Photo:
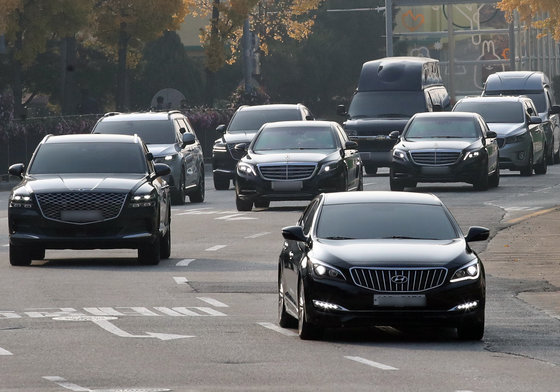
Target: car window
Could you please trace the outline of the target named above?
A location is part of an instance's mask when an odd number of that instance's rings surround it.
[[[330,149],[336,149],[337,147],[333,131],[329,125],[322,127],[283,127],[263,128],[255,140],[253,147],[253,151],[282,150]]]
[[[434,117],[430,118],[422,117],[417,117],[412,120],[407,129],[404,136],[405,139],[434,138],[461,138],[474,139],[480,136],[477,126],[473,118],[469,117],[464,118],[444,117]]]
[[[313,221],[313,215],[314,217],[316,211],[319,204],[319,201],[316,199],[310,203],[304,212],[301,219],[300,220],[299,224],[303,227],[304,235],[308,235],[311,229]]]
[[[351,118],[370,117],[411,117],[414,113],[423,112],[427,111],[426,102],[426,98],[423,91],[363,91],[355,94],[348,109],[348,113]]]
[[[448,214],[442,206],[435,205],[396,203],[349,203],[347,204],[323,205],[317,224],[316,234],[318,238],[329,239],[379,239],[402,238],[448,240],[458,238],[458,233]]]
[[[147,144],[174,144],[176,139],[174,127],[169,120],[139,120],[105,121],[101,120],[96,126],[93,133],[114,134],[125,134],[132,135],[137,134]]]
[[[52,174],[75,173],[147,173],[147,168],[145,157],[142,150],[138,144],[113,142],[109,143],[99,142],[87,142],[79,143],[73,142],[71,143],[47,143],[40,146],[29,168],[29,174]]]
[[[522,123],[525,121],[523,108],[520,102],[514,101],[459,101],[453,109],[453,111],[468,112],[472,112],[480,114],[487,123]]]
[[[296,109],[266,109],[262,110],[252,110],[238,111],[232,119],[228,128],[228,132],[238,132],[251,131],[255,132],[259,130],[263,124],[271,122],[288,121],[302,120],[300,111]]]

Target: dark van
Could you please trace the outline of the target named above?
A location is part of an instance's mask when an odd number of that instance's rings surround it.
[[[368,174],[375,174],[378,167],[390,167],[392,161],[391,150],[396,141],[388,136],[393,131],[402,131],[409,118],[418,112],[447,111],[451,109],[450,97],[442,81],[438,60],[418,57],[388,57],[367,62],[363,64],[357,87],[347,111],[344,105],[337,106],[337,113],[348,118],[342,125],[350,139],[358,142],[361,159]]]
[[[509,95],[516,96],[523,95],[532,99],[536,107],[539,116],[543,122],[546,136],[546,159],[549,164],[560,163],[560,106],[555,104],[555,99],[551,84],[547,75],[539,71],[505,71],[503,72],[497,72],[488,76],[482,94],[484,96],[490,96]]]

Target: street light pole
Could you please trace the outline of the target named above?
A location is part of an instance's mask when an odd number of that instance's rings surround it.
[[[393,1],[391,0],[385,0],[386,32],[386,56],[388,57],[393,56],[393,30],[392,25],[393,17],[392,13]]]

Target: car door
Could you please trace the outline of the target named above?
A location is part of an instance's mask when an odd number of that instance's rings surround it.
[[[161,177],[153,178],[155,175],[154,161],[150,159],[147,159],[147,163],[149,175],[151,179],[152,184],[158,195],[159,205],[160,218],[159,222],[160,230],[163,230],[163,226],[169,228],[170,223],[169,219],[170,219],[168,212],[170,207],[169,184]],[[144,152],[144,156],[149,157],[150,155],[148,149],[144,144],[143,146]]]
[[[353,148],[345,148],[346,142],[349,141],[348,137],[341,126],[335,123],[335,133],[340,144],[342,151],[343,151],[342,158],[345,162],[347,169],[348,176],[347,181],[349,190],[355,190],[359,185],[361,166],[361,162],[359,153],[357,149]]]
[[[488,172],[494,172],[494,170],[499,170],[499,160],[498,156],[499,150],[497,138],[490,138],[486,135],[489,130],[487,125],[480,115],[479,120],[480,127],[482,131],[482,136],[485,141],[485,148],[487,152],[488,160]]]
[[[531,116],[538,116],[538,112],[535,107],[532,101],[524,100],[523,103],[525,111],[526,123],[532,138],[533,144],[533,161],[536,165],[536,163],[541,162],[542,158],[545,153],[545,149],[546,137],[543,125],[542,123],[532,123],[530,120]]]
[[[183,168],[185,175],[185,187],[187,188],[197,184],[198,174],[198,169],[196,166],[196,152],[192,145],[184,145],[182,140],[183,134],[190,132],[190,130],[186,123],[182,118],[174,119],[174,124],[176,133],[177,141],[183,157]]]

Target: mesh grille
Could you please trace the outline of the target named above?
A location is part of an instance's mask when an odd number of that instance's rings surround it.
[[[53,220],[71,223],[91,223],[116,218],[122,209],[126,197],[126,193],[105,193],[83,192],[61,192],[55,193],[36,194],[40,210],[45,218]]]
[[[409,269],[369,268],[363,268],[353,267],[350,271],[354,283],[358,286],[377,291],[384,292],[419,292],[429,290],[441,286],[445,281],[447,274],[447,269],[443,268]]]
[[[269,180],[304,180],[310,178],[313,174],[317,164],[282,164],[284,165],[259,165],[259,170],[263,178]]]
[[[450,165],[454,163],[459,159],[460,153],[459,151],[449,151],[435,150],[431,151],[411,152],[411,155],[414,162],[420,165]]]

